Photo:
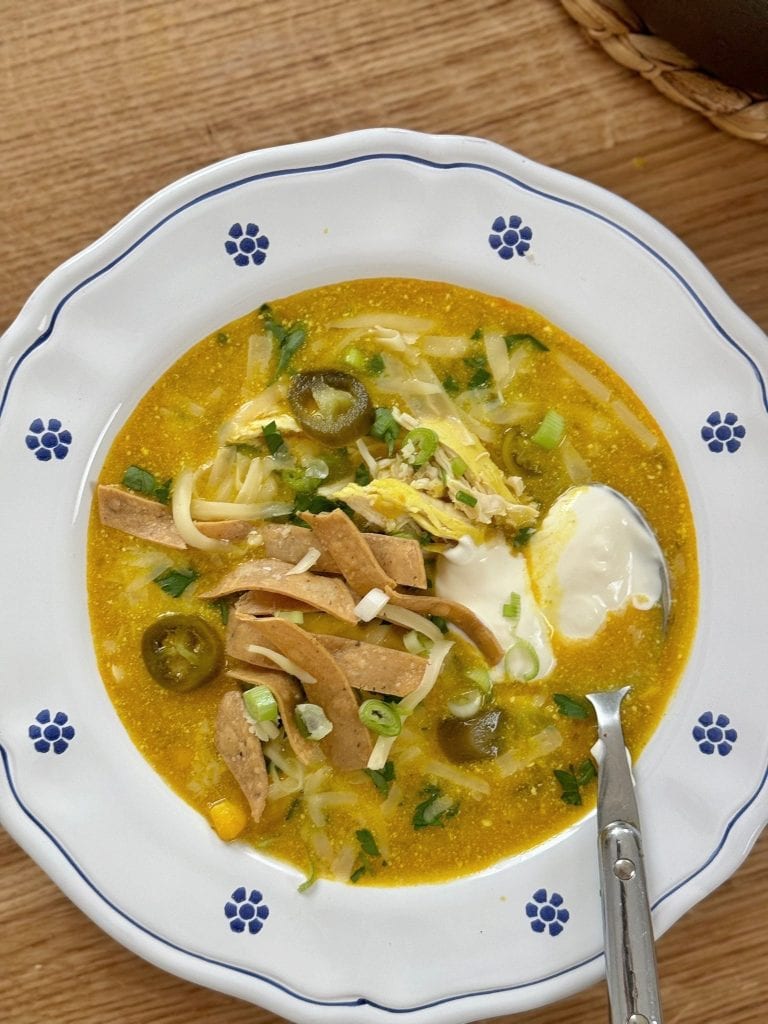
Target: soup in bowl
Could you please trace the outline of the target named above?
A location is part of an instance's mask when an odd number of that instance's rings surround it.
[[[112,701],[139,750],[177,793],[200,812],[223,842],[242,842],[298,868],[302,892],[322,876],[357,885],[397,885],[444,881],[481,870],[567,829],[595,804],[595,771],[590,755],[596,728],[585,693],[631,685],[623,717],[629,747],[636,756],[659,722],[691,648],[698,601],[696,541],[687,494],[669,443],[639,398],[603,361],[532,309],[452,285],[399,277],[344,282],[277,299],[210,334],[187,352],[151,388],[115,438],[101,471],[87,544],[90,615],[99,668]]]

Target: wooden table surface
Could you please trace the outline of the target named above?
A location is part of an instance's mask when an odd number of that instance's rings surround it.
[[[768,149],[718,133],[695,114],[673,104],[586,42],[555,0],[325,0],[69,0],[1,0],[0,10],[0,332],[10,323],[33,288],[51,269],[92,241],[146,197],[185,173],[238,152],[384,124],[429,132],[480,135],[611,189],[657,217],[693,249],[740,306],[765,329],[768,325]],[[171,977],[127,952],[92,925],[0,829],[0,1020],[7,1024],[167,1024],[178,1021],[273,1024],[275,1015]],[[666,1021],[750,1023],[763,1019],[768,998],[768,836],[764,836],[739,872],[660,941],[659,948]],[[608,1019],[602,985],[559,1004],[513,1018],[520,1024],[570,1024]]]

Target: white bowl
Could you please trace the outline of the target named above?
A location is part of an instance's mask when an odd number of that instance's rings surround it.
[[[92,488],[108,446],[138,399],[183,350],[216,327],[273,298],[341,279],[388,275],[439,279],[507,297],[539,310],[592,348],[627,380],[660,423],[677,455],[692,503],[700,551],[701,609],[692,655],[668,711],[636,766],[656,930],[661,933],[737,868],[766,820],[768,763],[765,611],[768,569],[762,517],[768,502],[765,336],[738,310],[686,248],[652,219],[615,196],[482,140],[375,130],[237,156],[185,178],[147,201],[99,241],[54,272],[30,298],[0,347],[0,443],[3,657],[0,709],[0,811],[5,827],[81,909],[122,944],[170,972],[254,1002],[297,1022],[466,1021],[525,1009],[564,997],[596,980],[604,972],[593,815],[557,838],[480,874],[443,885],[364,890],[324,881],[302,896],[296,871],[243,846],[222,844],[200,816],[173,794],[135,750],[103,689],[91,647],[85,589],[85,539]],[[561,930],[534,931],[526,907],[544,906],[556,893],[568,915]],[[233,930],[224,908],[239,901],[259,907],[260,929]],[[529,247],[491,243],[501,226],[530,229]],[[251,223],[269,247],[242,253]]]

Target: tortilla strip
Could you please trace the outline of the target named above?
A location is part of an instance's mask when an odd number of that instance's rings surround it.
[[[354,610],[355,602],[347,586],[340,580],[307,572],[285,575],[295,567],[290,563],[275,559],[265,558],[243,562],[235,567],[221,579],[216,587],[200,595],[201,599],[210,600],[241,591],[261,591],[277,593],[296,599],[349,623],[356,624],[358,620]]]
[[[372,749],[371,735],[359,719],[357,702],[346,676],[328,651],[318,642],[317,638],[293,623],[277,618],[253,620],[236,612],[230,619],[230,629],[244,630],[248,623],[253,631],[253,643],[270,647],[289,658],[315,678],[315,682],[308,685],[308,701],[320,705],[333,726],[333,731],[319,743],[333,765],[341,769],[365,768]]]
[[[229,541],[240,541],[246,539],[251,532],[258,529],[258,523],[244,520],[223,520],[221,521],[195,521],[196,528],[207,537]]]
[[[504,653],[493,632],[467,607],[459,603],[428,595],[411,595],[401,594],[390,588],[387,592],[392,604],[425,616],[436,615],[449,620],[462,630],[480,651],[488,663],[493,666],[499,662]]]
[[[260,616],[271,616],[280,611],[293,611],[312,612],[316,609],[308,604],[282,594],[270,593],[262,591],[247,591],[234,603],[237,610],[249,615]]]
[[[254,821],[258,823],[264,811],[269,784],[265,761],[259,739],[250,730],[242,697],[238,689],[224,693],[218,708],[215,732],[215,745],[246,798]]]
[[[320,634],[311,635],[331,654],[354,688],[399,696],[404,696],[416,689],[420,683],[426,668],[426,659],[405,652],[343,637]],[[268,638],[259,631],[259,625],[263,620],[242,614],[239,601],[235,613],[230,615],[226,644],[226,655],[254,666],[273,668],[274,663],[248,649],[250,645],[269,646]]]
[[[114,485],[99,485],[97,489],[99,516],[102,524],[119,530],[131,536],[157,543],[167,547],[179,550],[187,549],[187,545],[178,533],[169,507],[159,502]]]
[[[288,674],[279,671],[259,670],[247,665],[237,665],[226,672],[228,676],[252,686],[265,685],[272,693],[278,705],[281,720],[288,740],[298,759],[305,765],[311,765],[323,760],[322,753],[317,743],[306,739],[300,732],[296,723],[295,707],[305,699],[302,689]]]
[[[306,512],[302,513],[302,519],[310,525],[313,532],[338,567],[353,592],[362,596],[372,589],[377,588],[384,591],[395,586],[395,582],[381,567],[361,533],[343,511],[337,509],[332,512],[316,515]]]
[[[363,533],[363,537],[375,558],[382,568],[398,585],[425,589],[427,584],[423,557],[420,545],[416,540],[389,536],[385,534]],[[269,523],[258,526],[263,538],[267,557],[273,557],[296,563],[314,546],[321,551],[321,556],[312,568],[315,572],[340,573],[339,568],[314,531],[293,525]]]
[[[356,688],[390,695],[405,696],[417,688],[421,681],[427,665],[426,659],[403,651],[337,636],[315,634],[316,638],[332,655],[349,679],[351,685]]]

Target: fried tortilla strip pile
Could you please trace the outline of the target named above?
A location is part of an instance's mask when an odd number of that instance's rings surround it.
[[[341,580],[308,572],[290,573],[294,566],[290,563],[272,558],[251,560],[241,563],[224,576],[216,587],[200,595],[203,600],[212,600],[234,593],[245,591],[276,593],[292,598],[351,624],[356,624],[358,620],[354,610],[355,602],[348,588]]]
[[[259,822],[265,807],[269,782],[260,740],[251,732],[242,697],[238,689],[225,693],[219,705],[215,730],[215,745],[247,799],[254,822]]]
[[[299,760],[306,765],[312,765],[324,760],[318,744],[303,737],[296,724],[295,707],[306,699],[300,686],[287,674],[283,672],[267,670],[260,670],[248,665],[236,665],[228,670],[227,675],[250,686],[266,686],[274,696],[278,706],[281,720],[291,747]]]
[[[371,533],[361,533],[362,537],[380,566],[396,585],[425,589],[427,584],[423,555],[419,544],[416,540]],[[320,557],[313,566],[313,571],[336,574],[341,572],[330,552],[325,547],[322,537],[314,531],[288,524],[265,524],[258,529],[264,541],[266,555],[297,564],[313,546],[321,552]]]
[[[330,513],[317,515],[303,512],[302,516],[334,559],[353,592],[361,596],[375,588],[385,591],[392,604],[426,616],[437,615],[448,619],[461,629],[477,647],[490,664],[496,664],[504,654],[494,635],[471,610],[460,604],[429,595],[411,595],[398,593],[393,581],[377,562],[362,535],[347,516],[338,509]]]
[[[424,658],[401,651],[343,637],[319,634],[311,635],[331,654],[354,688],[374,692],[403,697],[416,689],[421,682],[427,664]],[[242,613],[242,598],[229,618],[226,651],[229,657],[257,666],[271,667],[269,660],[248,650],[252,646],[269,647],[268,636],[260,627],[263,620]]]
[[[295,624],[277,617],[258,620],[259,628],[269,647],[289,658],[316,680],[305,688],[309,702],[319,704],[334,728],[320,743],[333,766],[347,770],[365,768],[372,749],[371,735],[359,719],[358,704],[345,674],[331,655],[314,636]]]

